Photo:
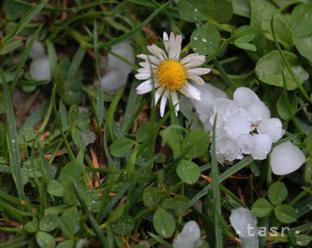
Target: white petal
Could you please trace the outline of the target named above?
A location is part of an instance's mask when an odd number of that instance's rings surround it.
[[[39,81],[42,80],[51,81],[52,76],[51,74],[50,61],[48,56],[44,56],[44,57],[37,58],[32,61],[30,67],[30,74],[32,78]]]
[[[154,102],[155,106],[158,102],[160,98],[164,91],[164,88],[160,87],[155,91],[155,97]]]
[[[45,49],[42,43],[37,41],[36,40],[33,44],[33,45],[30,51],[29,55],[32,59],[39,58],[45,56]]]
[[[304,153],[297,147],[290,142],[284,142],[284,143],[277,145],[273,150],[271,154],[271,162],[272,172],[277,175],[285,175],[293,172],[300,168],[305,161],[306,159]]]
[[[187,70],[188,74],[188,75],[192,76],[190,75],[196,75],[198,76],[207,74],[211,72],[211,69],[207,68],[193,68],[195,69],[191,69]]]
[[[252,136],[254,140],[254,148],[251,154],[254,159],[257,160],[262,160],[266,159],[267,156],[271,149],[272,145],[272,140],[270,136],[265,134],[257,134]]]
[[[174,91],[169,95],[171,95],[172,103],[175,109],[175,110],[176,115],[179,110],[180,106],[179,107],[179,102],[178,97],[175,91]]]
[[[169,58],[177,60],[179,60],[180,55],[181,51],[182,37],[181,35],[177,35],[175,36],[172,32],[170,35],[169,46],[168,50]]]
[[[188,69],[195,68],[202,65],[205,61],[205,56],[196,54],[190,54],[181,60],[181,63]]]
[[[145,94],[151,91],[152,91],[153,87],[151,80],[146,80],[148,81],[145,81],[139,85],[136,89],[137,94],[142,95],[140,94]]]
[[[148,51],[158,58],[162,60],[166,59],[167,57],[166,53],[160,48],[154,44],[152,45],[147,46]]]
[[[168,91],[165,91],[162,96],[161,98],[160,107],[160,116],[163,117],[164,115],[166,105],[168,97]]]
[[[122,73],[116,70],[112,70],[114,71],[110,71],[103,76],[100,81],[101,86],[104,91],[105,92],[109,93],[113,93],[120,88],[125,86],[127,82],[128,74],[129,73]]]
[[[139,72],[141,73],[137,73],[135,76],[136,79],[141,80],[145,80],[151,78],[151,73],[149,72]]]
[[[259,126],[257,127],[257,131],[262,134],[267,134],[270,136],[271,136],[273,143],[277,141],[283,136],[284,132],[284,131],[282,128],[282,124],[279,118],[272,118],[271,119],[267,119],[260,122]]]
[[[163,42],[167,52],[168,52],[169,46],[169,38],[167,32],[163,32]]]
[[[195,100],[201,100],[201,94],[199,90],[195,87],[189,83],[187,81],[180,90],[180,92],[189,97]]]
[[[199,85],[204,85],[205,83],[205,81],[199,76],[198,76],[192,75],[194,76],[190,76],[187,78],[198,84]]]

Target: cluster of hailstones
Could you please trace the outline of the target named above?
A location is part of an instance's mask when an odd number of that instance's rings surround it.
[[[199,118],[207,131],[213,131],[213,125],[216,121],[216,148],[217,158],[220,163],[226,163],[241,159],[246,155],[250,155],[257,160],[264,160],[272,149],[272,144],[278,141],[284,134],[281,121],[277,118],[271,118],[269,109],[252,90],[241,86],[234,92],[233,99],[229,99],[224,92],[206,83],[201,76],[209,73],[212,69],[201,67],[205,61],[205,56],[193,53],[181,58],[182,35],[163,33],[164,50],[154,44],[146,47],[150,54],[140,54],[136,56],[144,61],[139,63],[141,67],[135,76],[139,80],[144,80],[137,88],[137,94],[145,94],[154,90],[154,104],[160,103],[160,116],[164,115],[167,102],[171,101],[176,113],[180,110],[180,92],[184,98],[192,99],[188,103],[196,108]],[[134,61],[134,52],[129,40],[112,46],[111,52],[107,57],[102,59],[104,61],[101,66],[105,72],[100,81],[101,86],[106,93],[113,93],[125,85]],[[273,173],[283,175],[290,173],[298,169],[305,162],[305,157],[301,150],[289,142],[284,142],[273,149],[270,159]],[[36,41],[31,50],[30,57],[33,59],[30,66],[30,74],[34,80],[51,80],[50,62],[43,45]]]
[[[245,87],[241,87],[235,90],[232,100],[227,97],[225,93],[212,86],[205,83],[201,76],[209,73],[211,69],[200,67],[205,61],[205,57],[194,52],[181,59],[181,47],[182,39],[181,35],[163,33],[163,42],[165,49],[162,49],[155,44],[147,46],[150,55],[142,54],[136,56],[144,61],[139,63],[141,67],[135,76],[139,80],[145,81],[137,87],[137,94],[145,94],[155,90],[154,105],[160,100],[160,116],[164,115],[166,105],[169,99],[174,107],[176,114],[180,109],[178,92],[191,99],[200,119],[207,130],[212,131],[215,123],[216,141],[216,150],[217,158],[220,163],[224,163],[242,159],[246,155],[250,155],[256,160],[262,160],[266,158],[272,147],[272,144],[278,141],[283,136],[284,132],[280,119],[276,118],[271,118],[269,109],[259,98],[253,91]],[[285,142],[275,147],[272,153],[271,162],[273,174],[284,175],[292,172],[298,169],[305,161],[305,157],[301,150],[295,146],[290,142]]]

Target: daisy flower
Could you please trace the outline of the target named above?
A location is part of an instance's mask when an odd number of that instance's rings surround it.
[[[171,99],[172,103],[175,108],[176,115],[179,109],[178,91],[191,99],[200,100],[200,91],[192,84],[195,83],[201,85],[205,83],[201,76],[209,73],[211,69],[198,67],[205,62],[205,56],[194,53],[190,54],[183,58],[180,58],[181,50],[182,36],[171,33],[169,38],[167,33],[165,31],[163,35],[164,50],[154,44],[146,47],[151,54],[152,55],[140,54],[137,57],[145,61],[138,64],[143,68],[139,69],[137,74],[135,75],[138,80],[145,80],[137,88],[137,94],[141,95],[150,92],[155,88],[155,106],[160,99],[160,115],[163,116],[168,99]]]

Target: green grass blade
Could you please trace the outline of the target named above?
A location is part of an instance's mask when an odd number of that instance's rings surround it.
[[[7,142],[10,160],[10,164],[13,178],[16,188],[18,195],[21,200],[25,200],[25,195],[22,181],[21,170],[21,161],[19,148],[18,143],[16,122],[12,102],[12,95],[3,73],[1,69],[0,74],[2,83],[3,93],[3,102],[6,115],[7,137]]]

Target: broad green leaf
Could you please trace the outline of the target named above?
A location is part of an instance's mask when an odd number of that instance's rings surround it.
[[[282,206],[277,206],[274,210],[275,215],[277,219],[283,223],[285,223],[287,224],[295,222],[297,219],[297,214],[294,208],[293,208],[289,205],[280,205]]]
[[[264,217],[270,214],[272,210],[271,204],[264,198],[258,198],[260,199],[256,200],[252,206],[252,212],[258,217]]]
[[[307,246],[306,247],[312,242],[312,238],[311,236],[302,234],[303,235],[295,235],[296,245],[298,245],[299,247],[303,247]]]
[[[76,207],[72,207],[63,211],[63,212],[60,218],[60,228],[62,231],[64,236],[68,238],[73,238],[75,234],[79,231],[80,227],[80,221],[81,217]]]
[[[187,210],[188,204],[189,199],[186,196],[182,195],[178,195],[173,198],[167,199],[166,199],[161,203],[161,207],[165,209],[170,209],[176,212],[178,216],[179,215],[183,215],[183,213]]]
[[[209,134],[203,130],[199,129],[188,133],[185,138],[183,144],[184,148],[185,158],[193,159],[194,158],[199,157],[206,153],[207,154],[208,154],[209,142]]]
[[[279,98],[278,99],[276,106],[277,107],[277,111],[279,115],[282,119],[286,120],[290,119],[297,109],[297,100],[296,96],[290,96],[287,100],[287,96],[284,95],[286,94],[281,94]]]
[[[257,77],[263,82],[267,84],[279,87],[284,87],[283,73],[286,81],[286,86],[287,90],[293,90],[297,88],[297,84],[294,81],[287,69],[286,66],[279,53],[279,51],[271,51],[271,52],[262,57],[257,63],[255,70]],[[308,79],[309,75],[301,66],[297,65],[297,58],[295,54],[289,52],[283,51],[284,55],[291,67],[293,73],[296,77],[301,83]]]
[[[161,131],[160,135],[162,136],[163,142],[171,148],[173,152],[175,158],[182,154],[183,140],[184,129],[180,126],[176,126],[172,125],[162,131]]]
[[[110,151],[113,156],[117,157],[121,157],[125,156],[129,154],[134,144],[134,141],[128,138],[122,138],[114,141],[110,147]]]
[[[215,51],[219,46],[221,39],[220,34],[217,28],[216,27],[209,24],[206,24],[198,28],[192,33],[191,40],[191,46],[194,51],[195,52],[203,55],[207,55]]]
[[[286,198],[288,194],[288,191],[286,185],[282,182],[277,181],[270,186],[268,190],[268,197],[272,204],[276,205],[280,205]]]
[[[231,0],[206,0],[202,2],[205,2],[206,4],[206,9],[202,9],[200,10],[202,14],[215,20],[222,23],[230,21],[231,17],[232,19],[233,12],[233,8]]]
[[[56,180],[52,180],[52,182],[51,180],[48,186],[47,191],[50,195],[59,197],[63,196],[64,190],[64,186]]]
[[[249,0],[232,0],[233,10],[233,14],[241,16],[250,18],[250,5]]]
[[[165,196],[164,192],[157,188],[153,187],[148,187],[150,188],[145,188],[143,192],[143,202],[146,207],[152,207],[150,208],[157,207],[164,198]]]
[[[182,19],[183,19],[190,22],[196,22],[205,20],[205,16],[200,12],[200,9],[204,8],[206,9],[205,3],[206,5],[206,0],[180,0],[178,4],[178,7],[179,13]]]
[[[176,169],[176,171],[178,175],[182,181],[188,184],[193,184],[199,179],[201,171],[200,170],[199,166],[193,162],[189,160],[182,160],[178,165]]]
[[[29,233],[35,233],[37,231],[38,227],[38,220],[37,218],[33,218],[31,221],[26,223],[23,227],[24,230]]]
[[[158,208],[154,214],[153,219],[153,225],[157,233],[163,237],[164,238],[170,238],[173,234],[175,230],[175,226],[176,226],[174,217],[168,212],[165,210],[161,208]]]
[[[58,216],[55,214],[48,214],[44,216],[43,217],[40,221],[39,226],[39,228],[41,231],[50,232],[57,228],[58,227],[60,222]]]
[[[312,63],[312,35],[307,37],[301,38],[294,37],[294,43],[300,54],[307,59]]]
[[[131,234],[131,233],[135,227],[135,221],[133,217],[129,215],[124,215],[118,219],[111,224],[112,229],[115,234],[124,236],[127,235]]]
[[[9,0],[4,0],[3,5],[3,10],[7,18],[12,21],[13,20],[15,20],[23,16],[31,7],[28,6],[24,4],[18,3],[17,1]]]
[[[61,184],[65,186],[70,184],[71,185],[73,180],[80,180],[81,178],[81,176],[84,170],[84,168],[82,164],[76,161],[72,161],[64,166],[62,169],[58,178],[58,181],[62,183]]]
[[[300,4],[295,7],[291,15],[291,24],[294,37],[299,38],[307,37],[308,36],[312,35],[312,24],[311,26],[312,20],[312,4]]]
[[[67,240],[63,241],[56,246],[56,248],[73,248],[74,246],[74,241],[72,240]]]
[[[48,233],[40,231],[36,233],[36,240],[39,246],[43,248],[54,248],[56,244],[54,237]]]
[[[251,25],[255,30],[256,31],[264,34],[267,33],[271,33],[271,20],[273,15],[276,11],[276,7],[272,4],[269,2],[265,0],[250,0],[251,8]]]

